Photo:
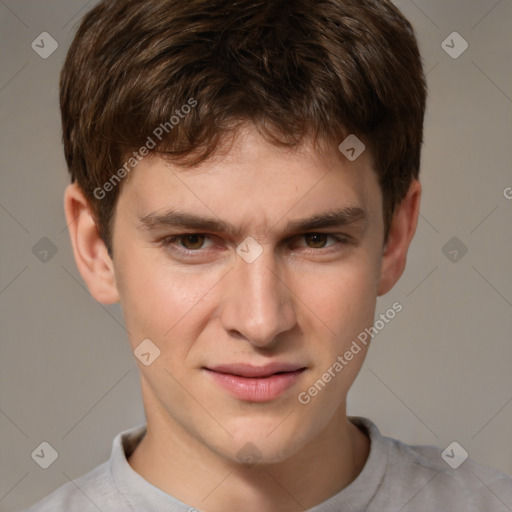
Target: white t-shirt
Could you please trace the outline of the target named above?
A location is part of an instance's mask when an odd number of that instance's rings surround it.
[[[391,438],[383,436],[372,422],[364,418],[353,417],[349,419],[368,435],[371,442],[369,456],[361,474],[348,486],[308,512],[488,512],[512,512],[512,477],[501,472],[483,467],[467,458],[457,469],[452,469],[442,458],[440,449],[428,446],[410,446]],[[133,470],[127,460],[145,433],[145,425],[117,434],[110,459],[83,476],[67,483],[25,512],[193,512],[198,510],[183,503],[154,486]]]

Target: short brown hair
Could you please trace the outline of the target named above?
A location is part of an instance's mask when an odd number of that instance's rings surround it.
[[[71,45],[61,74],[60,97],[65,155],[72,181],[76,181],[87,197],[103,240],[111,250],[111,220],[120,188],[111,179],[124,177],[131,169],[122,163],[146,145],[159,154],[187,166],[200,163],[214,152],[222,138],[243,122],[254,123],[262,135],[274,144],[297,146],[306,134],[337,145],[351,132],[363,140],[370,150],[383,192],[386,237],[395,206],[403,199],[413,178],[418,178],[426,94],[426,84],[417,43],[411,25],[389,0],[120,0],[103,0],[84,17]],[[166,127],[156,142],[156,148],[147,142],[157,126]],[[104,197],[96,192],[110,182]],[[179,114],[179,123],[169,121]]]

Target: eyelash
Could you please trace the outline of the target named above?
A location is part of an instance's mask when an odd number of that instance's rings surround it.
[[[172,235],[161,240],[160,245],[186,256],[203,256],[209,249],[188,249],[181,247],[176,243],[187,237],[196,235],[205,237],[205,239],[212,239],[212,236],[205,233],[183,233],[185,234]],[[319,235],[334,239],[335,243],[327,246],[328,247],[313,248],[305,246],[301,246],[301,247],[313,252],[318,253],[322,251],[328,250],[338,244],[346,245],[350,244],[350,240],[348,237],[329,233],[315,232],[307,232],[292,238],[291,240],[298,238],[303,238],[307,236]]]

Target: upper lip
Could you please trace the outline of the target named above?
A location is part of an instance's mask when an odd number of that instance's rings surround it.
[[[255,366],[241,363],[212,366],[205,367],[206,369],[211,371],[249,378],[266,377],[273,375],[277,373],[292,372],[307,368],[301,364],[283,363],[276,362],[261,366]]]

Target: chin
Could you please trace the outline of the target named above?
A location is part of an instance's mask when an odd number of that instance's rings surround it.
[[[224,442],[222,447],[217,447],[217,453],[235,463],[241,463],[249,466],[279,463],[289,458],[295,454],[315,436],[315,432],[308,431],[304,424],[298,424],[294,421],[287,421],[285,415],[271,422],[267,420],[246,419],[242,423],[238,422],[236,430],[230,430],[234,437],[229,439],[228,444]]]

